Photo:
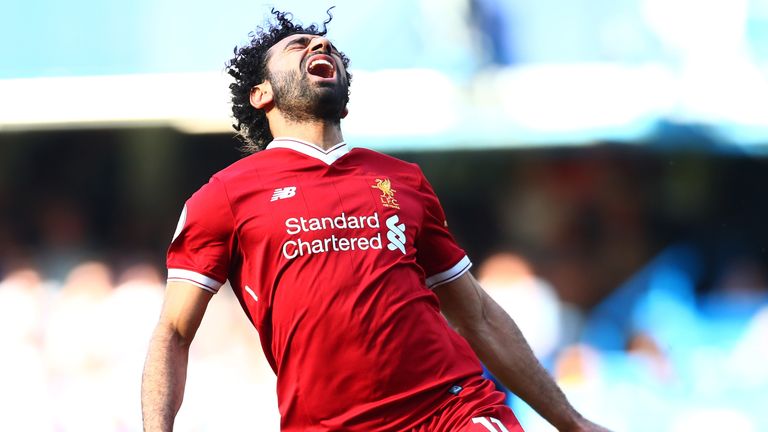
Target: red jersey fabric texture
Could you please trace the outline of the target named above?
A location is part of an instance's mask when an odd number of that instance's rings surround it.
[[[167,257],[168,279],[189,282],[214,293],[228,280],[243,309],[259,333],[263,351],[277,377],[277,391],[282,431],[408,431],[427,421],[450,395],[447,391],[455,384],[481,374],[481,365],[466,341],[451,329],[440,313],[438,299],[431,289],[459,277],[472,266],[464,251],[458,247],[447,229],[444,212],[434,192],[418,166],[366,149],[350,148],[343,142],[327,151],[301,140],[276,138],[265,150],[246,157],[216,174],[186,202]]]

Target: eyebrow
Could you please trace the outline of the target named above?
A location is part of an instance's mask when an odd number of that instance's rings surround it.
[[[291,40],[291,41],[287,42],[282,51],[288,50],[287,49],[296,44],[300,44],[306,46],[317,36],[308,36],[304,35],[306,36],[301,36]],[[340,52],[333,43],[329,41],[329,45],[332,53],[339,54],[340,56]]]
[[[294,39],[289,42],[285,45],[284,50],[285,50],[292,46],[296,44],[300,44],[306,46],[311,40],[312,39],[308,36],[302,36]]]

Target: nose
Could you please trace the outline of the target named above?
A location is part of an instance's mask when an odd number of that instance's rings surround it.
[[[320,52],[331,53],[331,42],[327,38],[320,36],[313,38],[310,47],[310,51],[315,52]]]

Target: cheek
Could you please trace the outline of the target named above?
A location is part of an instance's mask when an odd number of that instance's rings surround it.
[[[295,69],[300,60],[295,58],[291,55],[281,55],[279,56],[273,56],[268,58],[266,62],[266,69],[269,74],[285,72]]]

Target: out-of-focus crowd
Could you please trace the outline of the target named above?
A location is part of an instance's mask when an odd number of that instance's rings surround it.
[[[115,276],[109,267],[100,262],[86,262],[74,267],[62,283],[44,280],[38,271],[28,268],[10,272],[0,283],[0,403],[3,413],[0,417],[0,431],[100,431],[141,431],[140,390],[141,373],[151,333],[158,318],[162,300],[164,278],[158,270],[148,265],[134,266]],[[187,388],[182,410],[177,421],[177,431],[241,430],[248,425],[256,425],[258,430],[279,430],[274,387],[274,375],[261,354],[257,334],[245,317],[230,290],[223,289],[212,301],[191,350]]]
[[[675,246],[665,251],[587,314],[559,300],[550,284],[536,276],[526,261],[519,256],[504,254],[491,257],[478,270],[481,283],[515,319],[537,355],[553,375],[573,404],[586,416],[617,431],[644,431],[651,430],[681,432],[694,430],[755,432],[768,429],[764,407],[768,406],[768,280],[763,269],[751,260],[735,261],[710,294],[696,296],[694,288],[693,254],[689,248]],[[524,403],[510,394],[510,401],[527,432],[555,431]]]
[[[768,420],[761,414],[768,401],[768,302],[743,290],[727,291],[707,302],[695,301],[684,293],[685,278],[663,266],[649,266],[641,293],[627,294],[628,287],[617,290],[614,300],[588,314],[560,300],[553,287],[534,272],[529,262],[517,254],[495,254],[475,268],[475,273],[489,293],[513,316],[536,353],[578,409],[591,418],[619,431],[665,430],[670,431],[709,430],[750,431],[768,430]],[[116,275],[102,262],[85,262],[74,267],[61,282],[45,280],[36,269],[24,268],[9,272],[0,283],[0,407],[0,431],[141,431],[140,378],[147,345],[161,305],[164,280],[162,272],[149,265],[133,266]],[[187,391],[177,422],[177,431],[280,430],[274,390],[275,379],[261,352],[257,336],[230,290],[224,287],[211,303],[191,349]],[[522,402],[510,395],[510,402],[528,432],[554,430]],[[621,333],[622,348],[611,347]],[[753,283],[742,278],[733,284]]]

